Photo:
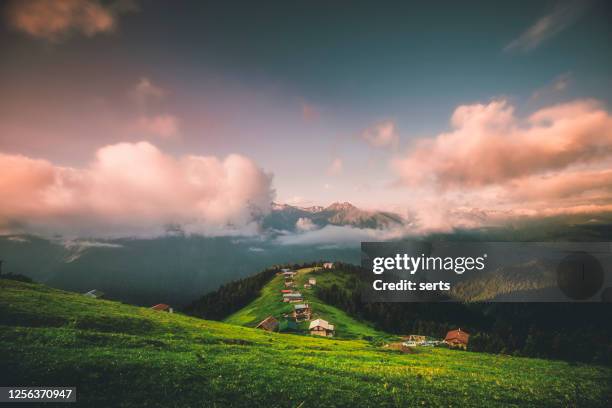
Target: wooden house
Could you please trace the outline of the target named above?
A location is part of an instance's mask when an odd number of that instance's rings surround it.
[[[283,294],[283,302],[288,302],[292,303],[297,302],[303,302],[303,297],[301,293],[295,292],[293,293],[287,293]]]
[[[307,304],[298,304],[294,305],[294,310],[292,314],[292,316],[295,320],[297,322],[310,320],[312,311],[311,310],[310,306]]]
[[[272,332],[278,330],[279,324],[278,320],[272,316],[268,316],[256,326],[256,328],[261,329]]]
[[[173,313],[173,308],[170,306],[166,304],[160,303],[161,304],[157,304],[151,307],[152,310],[159,311],[165,311],[163,312]]]
[[[309,326],[309,330],[311,335],[315,335],[327,337],[332,337],[334,333],[334,326],[328,322],[322,319],[317,319],[312,321]]]
[[[86,293],[83,295],[91,298],[95,298],[95,299],[104,297],[104,293],[103,292],[96,289],[94,289]]]
[[[467,349],[469,339],[469,335],[467,332],[463,331],[459,328],[458,329],[449,331],[446,335],[445,340],[444,338],[444,343],[448,344],[452,348],[456,348]]]

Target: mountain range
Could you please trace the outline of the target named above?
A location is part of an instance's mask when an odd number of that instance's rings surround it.
[[[263,228],[284,231],[297,231],[323,227],[328,225],[343,226],[349,226],[357,228],[384,229],[402,225],[407,221],[399,215],[391,212],[365,210],[361,209],[348,202],[336,202],[326,207],[319,206],[301,207],[284,204],[273,203],[271,212],[265,217],[262,224]]]
[[[169,231],[166,235],[147,238],[124,237],[118,238],[83,237],[75,239],[29,235],[0,235],[0,256],[3,272],[22,274],[53,287],[80,292],[96,289],[106,292],[109,297],[133,304],[146,305],[163,302],[179,306],[184,305],[230,281],[247,276],[253,271],[273,265],[327,260],[358,264],[360,260],[359,244],[344,244],[335,240],[333,245],[312,241],[308,243],[290,244],[280,238],[290,236],[300,236],[310,230],[328,227],[373,228],[378,229],[391,228],[407,222],[401,216],[387,212],[362,210],[349,203],[335,203],[326,207],[300,207],[284,204],[274,204],[270,213],[261,221],[262,229],[260,234],[253,236],[207,236],[186,234],[180,230]],[[458,230],[451,233],[430,235],[422,239],[477,241],[608,241],[612,235],[612,224],[586,223],[571,225],[533,223],[520,227],[512,226],[494,229]]]

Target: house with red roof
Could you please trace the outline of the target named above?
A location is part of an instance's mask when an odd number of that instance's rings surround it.
[[[166,304],[160,303],[161,304],[157,304],[151,307],[152,310],[159,311],[165,311],[163,312],[173,313],[173,308],[170,306]]]
[[[456,348],[467,349],[469,338],[469,333],[461,330],[461,328],[457,328],[459,329],[452,330],[447,333],[444,342],[452,348]]]

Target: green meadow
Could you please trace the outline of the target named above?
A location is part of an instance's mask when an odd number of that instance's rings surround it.
[[[296,285],[294,290],[300,292],[304,297],[304,302],[309,304],[313,312],[312,319],[321,318],[326,320],[335,325],[337,336],[343,338],[385,337],[385,334],[376,330],[367,323],[358,321],[348,315],[340,309],[326,304],[318,299],[315,295],[316,291],[314,287],[310,289],[304,289],[303,285],[308,282],[309,277],[316,277],[318,285],[325,284],[329,285],[336,277],[330,273],[323,273],[322,268],[304,268],[298,270],[294,278]],[[268,284],[264,286],[258,298],[242,309],[225,319],[227,323],[254,327],[266,317],[271,315],[281,320],[281,315],[292,312],[294,304],[283,303],[281,290],[285,289],[283,276],[275,276]],[[307,333],[308,322],[299,324],[299,330]]]
[[[103,407],[197,407],[254,406],[277,407],[367,406],[376,407],[438,406],[518,406],[551,407],[564,406],[609,407],[611,403],[612,370],[608,367],[438,349],[421,350],[414,354],[403,354],[385,349],[363,340],[270,333],[237,325],[160,312],[110,301],[90,299],[79,294],[55,290],[42,285],[0,280],[0,337],[2,385],[37,386],[77,386],[78,403],[70,406]],[[336,310],[315,304],[319,311],[337,324],[339,330],[356,333],[357,323]],[[227,321],[249,324],[261,317],[250,306]],[[368,326],[359,326],[367,333],[378,334]],[[276,312],[270,309],[260,314]]]

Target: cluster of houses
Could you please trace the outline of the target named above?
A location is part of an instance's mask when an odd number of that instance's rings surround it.
[[[426,336],[418,335],[411,335],[403,337],[402,345],[408,347],[414,347],[419,346],[424,347],[447,346],[451,348],[457,348],[466,350],[468,345],[469,337],[468,333],[459,328],[457,329],[448,331],[444,340],[429,340]]]
[[[281,289],[282,302],[294,304],[292,312],[282,316],[287,319],[284,323],[285,328],[297,330],[297,323],[309,322],[309,334],[327,337],[333,337],[335,330],[334,325],[323,319],[319,318],[312,320],[313,312],[309,304],[305,302],[304,296],[298,291],[294,289],[296,285],[294,278],[298,272],[283,268],[280,273],[284,278],[284,285],[285,289]],[[411,347],[427,347],[444,346],[466,350],[470,334],[459,328],[447,332],[444,340],[432,340],[422,335],[410,335],[402,337],[402,342],[387,346],[395,345],[408,353]],[[273,316],[268,316],[255,327],[268,331],[278,331],[282,324]],[[173,308],[167,304],[162,303],[151,306],[151,310],[173,313]],[[96,289],[85,292],[84,296],[96,299],[103,298],[105,293]],[[303,285],[305,289],[309,289],[316,285],[316,278],[310,277],[307,282]],[[333,268],[333,263],[324,263],[323,267],[327,269]]]
[[[287,269],[282,269],[280,273],[284,279],[284,289],[281,288],[282,302],[294,304],[291,312],[283,316],[288,321],[284,324],[292,329],[297,329],[297,323],[306,322],[310,322],[309,327],[310,334],[327,337],[332,337],[335,331],[334,326],[325,320],[319,318],[311,321],[313,314],[311,306],[306,302],[302,293],[296,290],[296,283],[293,279],[298,272]],[[268,316],[255,327],[269,331],[278,331],[281,324],[274,316]],[[304,289],[310,289],[317,284],[316,278],[310,277],[307,282],[303,284]],[[333,267],[333,263],[325,263],[324,266],[329,264],[328,269]]]

